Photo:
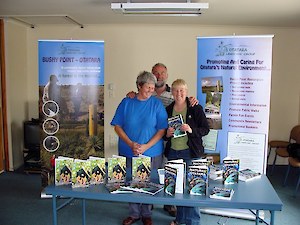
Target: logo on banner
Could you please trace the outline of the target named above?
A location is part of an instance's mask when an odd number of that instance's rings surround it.
[[[255,52],[251,52],[249,49],[249,47],[245,45],[241,45],[235,46],[232,44],[225,44],[222,40],[218,46],[217,45],[216,52],[216,56],[226,56],[243,55],[255,55]]]

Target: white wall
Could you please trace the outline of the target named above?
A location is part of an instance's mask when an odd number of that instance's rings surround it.
[[[19,167],[23,164],[23,121],[28,118],[28,106],[27,108],[28,90],[27,79],[29,75],[27,68],[27,30],[24,26],[13,23],[9,26],[5,26],[5,40],[6,62],[6,86],[7,100],[8,132],[9,138],[8,142],[9,146],[9,158],[10,170],[13,170]]]
[[[135,80],[138,73],[142,70],[151,70],[152,65],[158,62],[163,62],[168,66],[169,74],[169,83],[179,77],[185,79],[189,85],[190,95],[196,96],[196,74],[197,46],[196,37],[201,36],[207,36],[242,35],[274,34],[273,55],[272,89],[271,98],[270,131],[269,139],[288,139],[290,129],[299,122],[300,108],[299,94],[300,72],[298,61],[300,50],[298,42],[300,35],[300,29],[287,28],[239,27],[180,25],[137,25],[133,24],[127,25],[90,25],[82,29],[76,26],[63,25],[59,26],[38,26],[34,29],[28,28],[27,44],[28,68],[27,74],[28,94],[27,102],[29,106],[28,111],[29,118],[38,116],[38,110],[37,106],[38,96],[37,82],[38,77],[37,40],[42,39],[105,40],[105,46],[105,146],[106,156],[117,153],[114,131],[109,124],[118,104],[128,91],[136,89]],[[107,87],[109,83],[114,83],[116,89],[113,97],[109,98]]]

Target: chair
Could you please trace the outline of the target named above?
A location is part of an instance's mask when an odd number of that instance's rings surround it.
[[[280,141],[276,140],[272,141],[269,142],[269,152],[268,159],[270,154],[271,148],[276,148],[275,151],[275,155],[272,167],[271,175],[272,175],[275,167],[277,156],[288,158],[289,156],[287,149],[288,144],[295,142],[296,142],[297,138],[298,140],[300,136],[300,125],[298,125],[293,127],[290,133],[289,141]]]
[[[297,193],[300,183],[300,162],[297,158],[289,157],[288,159],[289,163],[287,171],[285,176],[284,183],[284,187],[286,184],[287,180],[291,167],[293,167],[297,169],[298,169],[298,173],[299,173],[297,182],[295,192],[294,196],[295,195],[296,197]]]

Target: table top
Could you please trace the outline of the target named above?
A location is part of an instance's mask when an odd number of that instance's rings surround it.
[[[226,200],[212,199],[207,196],[201,196],[191,195],[187,193],[180,194],[176,193],[175,196],[170,196],[162,191],[153,196],[149,194],[137,193],[130,193],[112,194],[106,189],[104,184],[96,185],[92,185],[86,188],[73,188],[69,185],[57,186],[51,185],[45,188],[45,193],[56,196],[70,197],[88,199],[108,201],[125,202],[155,204],[160,204],[184,206],[198,206],[202,208],[208,207],[217,208],[230,208],[243,209],[264,210],[281,211],[283,204],[277,194],[266,175],[262,175],[261,177],[251,181],[245,182],[240,181],[238,184],[228,185],[225,186],[234,189],[234,194],[231,200]],[[215,186],[223,187],[222,181],[217,181],[209,180],[209,192]]]

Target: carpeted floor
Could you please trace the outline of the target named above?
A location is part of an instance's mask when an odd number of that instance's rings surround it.
[[[51,199],[41,199],[40,196],[41,179],[39,174],[28,174],[17,172],[5,172],[0,175],[0,225],[52,225],[52,204]],[[285,167],[275,167],[274,175],[269,177],[270,180],[278,194],[284,205],[282,211],[275,214],[275,225],[298,225],[300,220],[300,190],[298,191],[296,199],[294,195],[295,186],[297,176],[296,171],[292,171],[286,187],[282,187],[282,182],[284,177]],[[128,215],[128,205],[125,203],[117,203],[94,201],[89,200],[86,202],[87,210],[87,225],[122,225],[121,220]],[[81,201],[75,199],[71,204],[60,210],[58,214],[58,225],[78,225],[82,224],[81,215]],[[202,213],[201,224],[206,225],[224,224],[229,225],[246,225],[255,224],[255,221],[231,218],[227,219],[220,216],[211,215]],[[163,210],[161,205],[155,205],[153,212],[153,220],[155,225],[168,225],[173,218],[169,216]],[[270,212],[264,212],[267,218]],[[140,221],[135,224],[142,225]]]

